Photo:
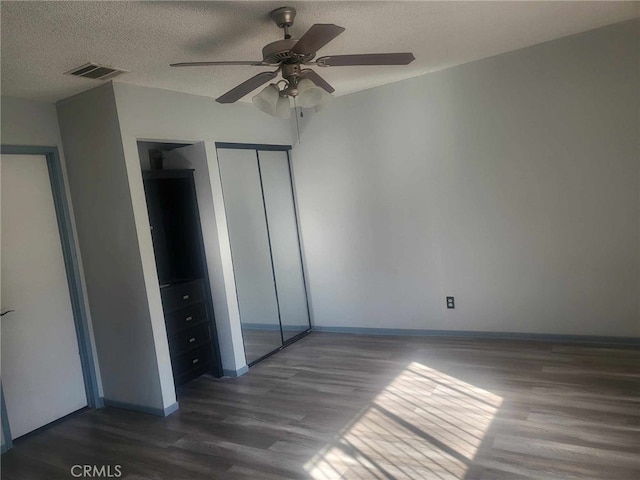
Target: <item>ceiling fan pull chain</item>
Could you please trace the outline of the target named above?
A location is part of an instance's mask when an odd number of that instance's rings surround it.
[[[297,106],[296,97],[293,97],[294,105],[294,109],[296,121],[297,135],[298,139],[298,143],[301,143],[300,136],[300,131],[298,118],[297,111]]]

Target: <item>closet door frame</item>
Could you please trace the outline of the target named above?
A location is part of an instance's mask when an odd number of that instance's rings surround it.
[[[284,341],[282,325],[280,314],[279,300],[277,300],[278,306],[278,318],[280,326],[281,346],[266,354],[259,358],[248,363],[248,366],[251,367],[299,340],[311,332],[311,313],[309,301],[309,294],[304,255],[303,256],[297,201],[293,184],[293,177],[290,152],[292,148],[290,145],[270,145],[247,143],[237,143],[215,142],[216,149],[232,149],[251,150],[255,152],[259,173],[260,167],[259,151],[281,151],[286,153],[292,200],[296,224],[296,231],[298,243],[298,250],[302,272],[303,285],[307,314],[309,325],[306,330]],[[270,236],[268,233],[269,249],[274,287],[276,294],[276,300],[278,298]],[[264,202],[264,191],[262,191],[263,201],[263,207],[265,210],[265,219],[267,218],[266,209]],[[267,234],[268,232],[268,220],[267,222]],[[262,179],[260,179],[262,189]],[[228,242],[231,243],[230,237]]]
[[[54,204],[70,297],[82,371],[87,400],[87,405],[91,408],[99,408],[103,406],[102,400],[99,396],[95,360],[91,348],[88,319],[82,285],[77,253],[77,248],[73,234],[73,227],[60,158],[57,147],[41,146],[0,145],[0,154],[9,155],[40,155],[45,157],[50,180]],[[5,443],[4,448],[9,449],[13,446],[3,393],[0,386],[1,407],[0,412]]]

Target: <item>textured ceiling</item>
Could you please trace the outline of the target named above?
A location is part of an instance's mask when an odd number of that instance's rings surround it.
[[[182,61],[230,60],[260,60],[262,45],[281,39],[281,32],[267,15],[272,9],[285,5],[293,6],[299,11],[291,34],[297,38],[314,23],[334,23],[346,28],[345,32],[320,51],[318,55],[378,52],[413,51],[417,60],[407,67],[318,67],[317,71],[336,88],[336,95],[346,94],[577,33],[638,16],[639,2],[320,2],[316,1],[216,2],[113,2],[1,1],[1,75],[3,95],[48,101],[56,101],[96,86],[98,81],[66,76],[61,73],[90,61],[131,70],[116,81],[216,97],[263,69],[249,66],[170,68],[167,64]]]

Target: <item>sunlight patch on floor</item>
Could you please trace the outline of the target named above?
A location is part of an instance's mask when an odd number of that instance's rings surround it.
[[[376,479],[400,478],[407,479],[463,479],[502,401],[501,397],[451,376],[413,361],[386,387],[382,390],[356,421],[350,425],[329,445],[308,462],[305,468],[313,479]]]

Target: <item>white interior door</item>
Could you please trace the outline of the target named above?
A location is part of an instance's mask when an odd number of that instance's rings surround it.
[[[12,438],[19,437],[87,405],[79,352],[61,244],[46,160],[44,156],[4,155],[0,157],[1,253],[1,304],[3,310],[12,309],[16,311],[1,318],[1,343],[2,381]]]

